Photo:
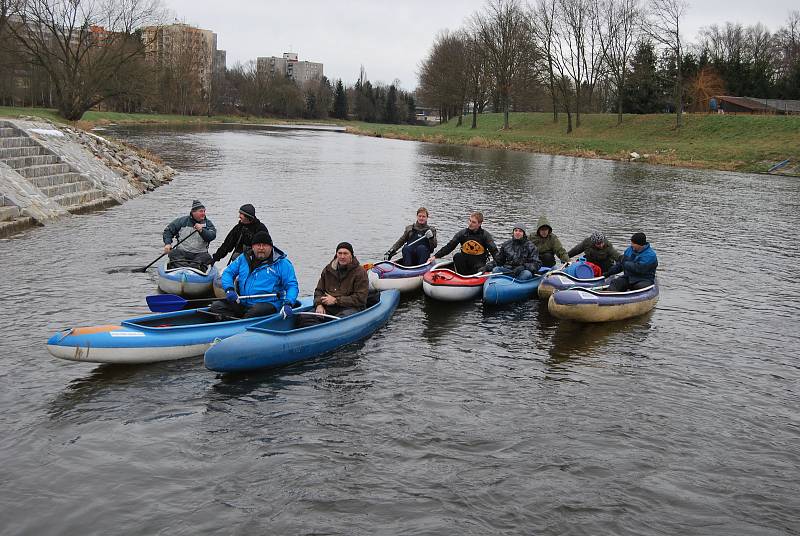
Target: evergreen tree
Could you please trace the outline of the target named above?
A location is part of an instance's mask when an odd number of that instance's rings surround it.
[[[339,119],[347,119],[348,115],[348,108],[347,95],[341,80],[339,79],[336,85],[334,102],[333,113],[333,117]]]
[[[632,70],[625,83],[623,99],[623,108],[625,113],[657,113],[664,110],[664,97],[658,79],[656,67],[656,54],[652,43],[645,41],[638,45],[632,61]]]
[[[397,92],[395,86],[391,84],[386,98],[386,102],[384,122],[392,124],[396,124],[399,123],[398,117],[397,100]]]

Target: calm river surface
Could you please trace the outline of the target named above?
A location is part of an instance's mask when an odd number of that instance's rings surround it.
[[[797,178],[686,170],[368,138],[325,132],[246,130],[165,131],[141,128],[115,134],[154,151],[182,173],[170,184],[124,205],[31,230],[0,243],[3,336],[0,342],[0,534],[544,534],[654,534],[777,535],[800,533],[800,366],[798,344],[800,190]],[[661,300],[652,314],[626,322],[590,326],[557,321],[538,300],[503,308],[433,303],[421,294],[403,300],[389,324],[368,340],[303,365],[232,379],[205,370],[201,358],[136,367],[101,366],[56,360],[45,351],[47,337],[64,327],[110,323],[146,312],[144,297],[156,290],[156,273],[131,274],[160,254],[162,229],[172,218],[187,213],[194,198],[204,201],[219,232],[215,250],[236,220],[239,205],[252,202],[274,238],[296,264],[302,294],[310,293],[338,241],[351,241],[361,262],[379,259],[424,204],[444,240],[465,225],[469,210],[484,210],[487,229],[504,240],[517,220],[531,224],[545,212],[567,249],[598,228],[622,249],[634,231],[644,230],[660,258]]]

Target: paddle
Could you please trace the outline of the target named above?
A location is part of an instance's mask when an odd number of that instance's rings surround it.
[[[296,315],[300,315],[317,316],[331,319],[336,320],[340,319],[341,317],[336,316],[322,313],[310,312],[293,312],[291,316]],[[286,317],[287,316],[282,315],[285,319]]]
[[[422,236],[415,240],[411,242],[406,244],[406,246],[411,246],[422,240],[427,238],[428,239],[433,237],[433,231],[429,229],[428,229],[423,236]],[[390,256],[385,260],[389,261],[396,253],[394,253],[394,254]]]
[[[141,269],[137,268],[132,270],[133,273],[144,273],[150,267],[166,255],[168,254],[167,252],[163,253],[148,265]],[[178,241],[173,248],[173,249],[179,245],[190,237],[194,234],[198,232],[196,228],[188,235],[184,238]]]
[[[178,311],[184,308],[187,303],[204,301],[206,302],[215,300],[217,298],[186,299],[180,296],[171,294],[146,295],[147,304],[151,311],[156,312],[167,312]],[[269,294],[262,294],[243,296],[239,296],[239,299],[269,297],[274,297],[278,294],[273,293]]]

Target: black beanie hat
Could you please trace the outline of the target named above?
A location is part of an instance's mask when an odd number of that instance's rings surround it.
[[[239,212],[248,218],[252,220],[256,219],[255,214],[255,209],[253,205],[248,203],[241,206]]]
[[[337,245],[336,250],[337,251],[343,248],[347,249],[351,252],[350,253],[354,255],[354,253],[352,245],[348,242],[342,242]]]
[[[646,236],[645,234],[641,232],[636,232],[638,233],[634,233],[631,237],[631,242],[638,245],[645,245],[647,242]]]
[[[192,203],[191,210],[189,211],[193,212],[199,209],[205,208],[204,204],[201,201],[197,200],[193,200]]]
[[[271,246],[273,245],[273,242],[271,236],[268,232],[262,230],[255,233],[251,241],[251,244],[267,244]]]

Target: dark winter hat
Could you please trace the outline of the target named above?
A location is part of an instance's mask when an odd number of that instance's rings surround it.
[[[342,242],[337,245],[336,249],[337,253],[340,249],[344,248],[350,251],[351,254],[354,254],[353,248],[351,244],[348,242]]]
[[[197,200],[192,200],[191,212],[193,212],[200,209],[205,208],[204,204],[201,201]]]
[[[647,242],[646,236],[645,234],[641,232],[636,232],[638,233],[634,233],[631,237],[631,242],[638,245],[645,245]]]
[[[591,234],[590,239],[590,240],[592,244],[603,243],[607,240],[605,236],[603,232],[597,231],[596,231]]]
[[[267,244],[271,246],[273,245],[272,239],[269,233],[265,231],[261,230],[261,231],[256,232],[253,236],[251,243],[254,244]]]
[[[239,212],[245,216],[250,219],[255,219],[255,207],[251,204],[245,204],[240,207]]]

